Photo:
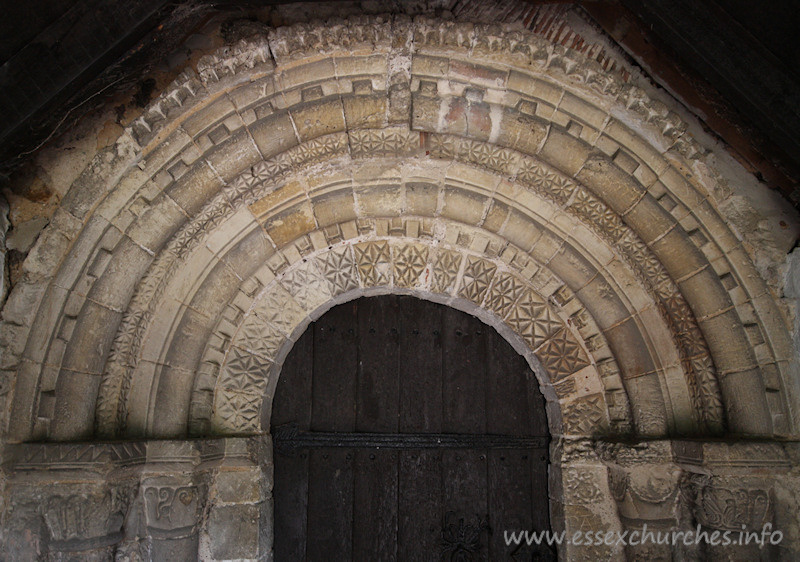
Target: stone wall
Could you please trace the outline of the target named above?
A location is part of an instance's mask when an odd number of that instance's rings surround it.
[[[3,525],[3,553],[6,560],[178,560],[265,559],[271,547],[271,446],[263,438],[229,439],[212,440],[129,442],[122,444],[42,444],[17,446],[6,451],[5,469],[10,475],[12,485],[7,496]]]
[[[3,428],[7,447],[4,541],[19,557],[122,556],[150,558],[269,559],[271,525],[268,426],[272,395],[283,359],[306,325],[337,303],[370,294],[406,293],[466,310],[497,328],[527,360],[545,395],[554,442],[550,497],[554,526],[571,531],[598,526],[610,530],[704,526],[721,531],[773,522],[788,535],[777,553],[790,559],[797,548],[794,451],[782,442],[798,436],[797,347],[771,271],[760,254],[729,221],[717,198],[745,172],[719,157],[677,107],[641,85],[623,60],[594,60],[591,50],[571,49],[517,26],[385,15],[263,30],[201,59],[181,75],[77,177],[29,253],[2,313]],[[619,545],[562,551],[568,559],[615,559],[623,552]],[[630,558],[668,555],[642,548],[627,551]],[[97,520],[80,515],[94,509],[108,514]],[[690,547],[685,556],[706,556]]]
[[[11,484],[4,503],[2,550],[7,560],[230,560],[271,560],[272,480],[271,447],[268,437],[169,441],[134,441],[121,444],[30,444],[7,449],[4,470]],[[781,532],[765,545],[710,545],[680,536],[675,547],[645,539],[645,544],[622,545],[611,539],[607,544],[565,545],[558,549],[563,560],[715,560],[719,559],[792,560],[798,556],[797,452],[795,445],[667,440],[621,442],[590,439],[559,439],[552,445],[551,508],[554,529],[572,537],[578,532],[617,533],[636,544],[645,533],[704,532],[708,535],[728,533],[733,543],[746,533]]]

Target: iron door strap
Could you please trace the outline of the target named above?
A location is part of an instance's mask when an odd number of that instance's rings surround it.
[[[280,452],[288,452],[293,450],[319,448],[417,449],[547,449],[549,436],[519,436],[476,434],[395,433],[345,432],[310,432],[300,431],[297,423],[290,423],[273,428],[272,436],[275,449]]]

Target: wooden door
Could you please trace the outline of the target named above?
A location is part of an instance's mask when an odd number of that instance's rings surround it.
[[[494,329],[466,314],[444,306],[406,296],[381,296],[361,299],[335,307],[311,325],[295,345],[283,367],[273,404],[275,561],[407,560],[412,561],[464,560],[554,560],[554,552],[545,548],[513,548],[505,546],[503,530],[549,529],[547,481],[548,433],[543,398],[529,366]]]

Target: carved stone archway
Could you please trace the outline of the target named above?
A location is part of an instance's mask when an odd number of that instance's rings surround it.
[[[618,72],[534,34],[506,27],[394,17],[279,28],[200,59],[197,73],[187,70],[76,181],[36,249],[26,280],[16,286],[4,310],[8,363],[16,370],[7,442],[52,441],[47,445],[14,445],[9,456],[15,483],[8,513],[42,531],[29,540],[9,531],[16,548],[66,552],[135,547],[138,540],[176,556],[199,550],[206,559],[255,558],[270,552],[268,410],[282,360],[304,326],[336,303],[372,293],[409,293],[465,310],[493,325],[527,358],[549,403],[554,465],[551,489],[555,526],[568,531],[635,527],[645,521],[686,525],[693,504],[704,525],[724,525],[702,515],[719,476],[679,490],[686,474],[701,474],[722,457],[715,445],[668,441],[674,436],[775,438],[796,436],[797,422],[788,365],[794,354],[786,323],[744,248],[708,197],[720,180],[680,118]],[[95,505],[114,513],[108,529],[68,528],[54,515]],[[774,465],[789,470],[784,448],[773,442],[764,450],[742,448],[757,456],[744,470]],[[253,539],[246,544],[210,544],[210,536],[232,519]],[[622,546],[590,545],[565,548],[568,557],[611,558]],[[750,487],[771,491],[735,496],[777,502],[774,485],[754,477]],[[53,468],[45,490],[32,488],[43,468]],[[130,446],[58,444],[126,439]],[[655,463],[648,481],[629,466]],[[751,510],[750,527],[772,515]],[[613,445],[620,440],[655,440],[653,444]]]

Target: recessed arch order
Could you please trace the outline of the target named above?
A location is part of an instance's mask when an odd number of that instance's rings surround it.
[[[795,429],[784,377],[792,353],[788,332],[744,249],[704,194],[711,188],[689,170],[703,151],[675,115],[634,86],[578,54],[528,33],[501,27],[398,18],[281,28],[200,59],[197,73],[187,70],[73,185],[40,246],[53,268],[22,289],[38,298],[37,314],[20,319],[16,347],[20,356],[9,429],[11,439],[79,440],[94,437],[175,437],[218,434],[249,435],[266,430],[262,421],[283,358],[299,330],[335,303],[378,291],[410,293],[467,310],[494,325],[528,358],[550,403],[551,429],[564,435],[791,434]]]

